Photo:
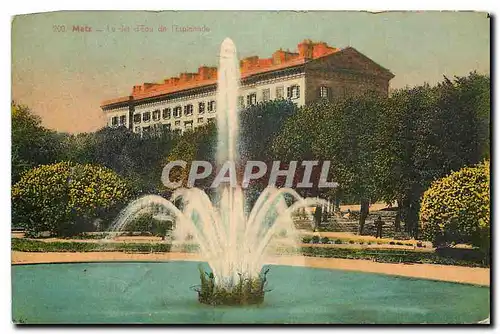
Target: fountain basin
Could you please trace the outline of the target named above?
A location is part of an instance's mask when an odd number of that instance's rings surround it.
[[[419,323],[450,324],[476,323],[488,317],[490,301],[490,288],[471,285],[348,271],[272,265],[268,274],[269,290],[262,304],[253,306],[217,307],[199,304],[196,293],[189,288],[199,284],[198,262],[179,262],[132,262],[12,265],[13,299],[12,312],[15,323],[42,324],[124,324],[128,323],[165,324],[199,323],[232,324],[312,323],[325,324],[415,324]]]

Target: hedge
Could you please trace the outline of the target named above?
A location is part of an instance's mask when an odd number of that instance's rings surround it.
[[[424,252],[401,250],[389,250],[330,248],[312,247],[302,247],[302,252],[304,256],[332,258],[357,259],[371,260],[380,262],[393,263],[405,262],[408,263],[425,263],[479,267],[484,267],[488,266],[474,250],[438,250],[435,252]],[[148,252],[159,253],[171,251],[171,245],[164,243],[113,243],[81,242],[46,242],[35,240],[14,238],[12,241],[12,250],[24,252],[105,252],[114,251],[118,252],[122,251],[127,252]],[[196,252],[198,248],[193,244],[184,245],[181,251],[186,252]]]
[[[480,248],[485,252],[489,253],[490,237],[490,171],[489,162],[486,161],[478,165],[464,168],[432,183],[431,187],[424,193],[420,211],[420,219],[423,229],[423,237],[437,246],[458,243],[467,243]]]
[[[26,172],[12,188],[12,217],[14,225],[25,228],[29,236],[42,232],[47,231],[54,235],[61,236],[74,235],[95,228],[94,222],[98,219],[104,220],[114,218],[122,207],[132,196],[129,185],[114,172],[107,168],[96,165],[84,165],[67,162],[62,162],[54,164],[39,166]]]

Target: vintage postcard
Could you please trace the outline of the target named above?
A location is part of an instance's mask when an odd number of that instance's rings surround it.
[[[490,324],[490,115],[490,15],[484,12],[212,11],[63,11],[14,16],[12,20],[12,159],[11,194],[12,322],[18,324]]]

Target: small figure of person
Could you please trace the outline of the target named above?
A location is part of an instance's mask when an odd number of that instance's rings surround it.
[[[380,215],[379,215],[376,221],[375,220],[376,232],[376,238],[382,238],[382,227],[384,224]]]
[[[351,218],[351,214],[352,216],[351,211],[352,210],[348,209],[347,213],[342,217],[347,219]]]

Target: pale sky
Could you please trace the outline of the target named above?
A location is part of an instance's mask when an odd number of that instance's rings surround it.
[[[465,75],[474,70],[484,74],[490,74],[490,24],[487,14],[470,12],[394,12],[373,14],[362,12],[231,12],[213,11],[209,12],[81,11],[77,12],[58,12],[18,16],[12,22],[12,98],[18,103],[28,105],[36,114],[40,115],[45,126],[59,131],[76,132],[94,131],[105,125],[105,118],[99,106],[102,100],[130,94],[133,85],[145,82],[157,82],[185,71],[196,72],[199,65],[216,66],[219,45],[225,37],[233,38],[240,57],[255,55],[268,58],[278,48],[295,50],[299,42],[307,38],[341,48],[352,46],[395,74],[395,78],[391,80],[391,89],[441,81],[444,76]],[[173,32],[171,26],[206,26],[209,32]],[[86,25],[92,28],[93,32],[72,32],[73,25]],[[138,23],[150,27],[154,32],[133,32]],[[55,32],[56,26],[66,26],[66,32]],[[169,28],[165,33],[157,31],[160,24]],[[119,32],[121,25],[130,27],[130,32]],[[117,30],[107,33],[108,26]]]

